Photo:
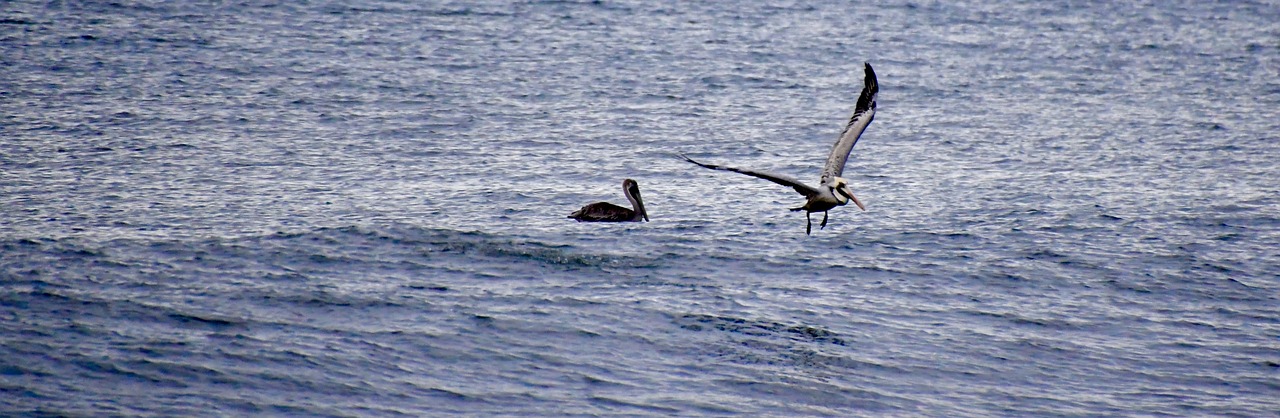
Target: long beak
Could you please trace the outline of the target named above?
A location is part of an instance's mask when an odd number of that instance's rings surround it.
[[[836,190],[844,196],[847,197],[854,202],[856,206],[858,206],[861,210],[866,211],[865,207],[855,195],[849,190],[846,187],[842,187]]]

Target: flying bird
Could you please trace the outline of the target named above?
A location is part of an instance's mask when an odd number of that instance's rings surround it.
[[[622,184],[624,194],[631,204],[633,209],[628,209],[611,203],[603,202],[591,203],[567,216],[580,222],[630,222],[649,221],[639,190],[638,183],[631,179],[625,179]]]
[[[731,171],[767,180],[785,186],[791,187],[808,200],[801,206],[790,211],[806,211],[806,234],[810,234],[812,225],[810,214],[817,211],[825,213],[819,228],[825,228],[828,218],[828,211],[838,206],[843,206],[851,201],[865,212],[865,207],[852,192],[847,179],[841,177],[849,154],[863,132],[872,121],[875,113],[878,86],[875,74],[869,63],[864,63],[865,67],[864,87],[857,101],[854,112],[827,157],[818,187],[812,187],[788,176],[758,170],[738,168],[698,162],[682,154],[680,156],[689,162],[708,169]]]

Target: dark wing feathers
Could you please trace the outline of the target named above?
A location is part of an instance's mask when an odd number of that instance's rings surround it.
[[[855,110],[832,149],[822,172],[822,182],[826,183],[831,177],[841,177],[849,154],[863,132],[874,118],[878,88],[878,81],[872,67],[866,62],[865,66],[864,87],[855,106]]]
[[[689,162],[702,167],[715,170],[731,171],[767,180],[782,185],[790,187],[807,198],[819,194],[819,190],[804,184],[795,179],[788,176],[762,171],[700,163],[682,154],[680,156]]]
[[[626,208],[607,202],[597,202],[585,206],[569,215],[568,218],[576,219],[580,222],[623,222],[632,220],[634,213],[633,209]]]

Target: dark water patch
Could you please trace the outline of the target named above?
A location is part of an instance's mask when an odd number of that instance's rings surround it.
[[[1072,320],[1065,318],[1055,318],[1044,316],[1034,316],[1027,313],[1003,312],[962,310],[961,313],[967,315],[973,315],[998,319],[1010,325],[1022,327],[1030,327],[1054,329],[1060,331],[1079,331],[1093,328],[1089,322],[1081,320]]]
[[[442,388],[427,388],[427,394],[431,396],[441,397],[452,400],[459,401],[467,401],[472,399],[472,397],[463,393]]]
[[[700,314],[685,314],[676,318],[675,323],[682,328],[694,331],[701,331],[710,329],[748,336],[757,337],[779,337],[790,340],[822,343],[842,346],[847,344],[845,340],[835,333],[824,329],[802,325],[788,325],[774,322],[753,320],[731,317]]]
[[[415,290],[428,290],[438,292],[448,292],[450,289],[447,287],[449,286],[439,285],[412,284],[406,286],[407,288]]]
[[[375,242],[384,242],[400,249],[411,249],[428,258],[439,256],[451,257],[462,256],[497,263],[530,263],[563,268],[632,268],[649,266],[652,262],[646,259],[630,257],[592,254],[574,246],[562,244],[551,244],[533,241],[519,241],[483,233],[445,230],[368,229],[348,227],[344,228],[319,230],[314,234],[334,240],[340,240],[348,245],[353,244],[349,238],[356,238],[360,244],[369,245]],[[281,236],[277,238],[318,240],[310,232],[291,237]]]
[[[4,294],[3,305],[25,310],[31,309],[33,303],[39,306],[45,303],[57,304],[77,304],[83,302],[79,300],[63,294],[60,291],[39,289]]]
[[[172,313],[167,316],[173,320],[184,325],[195,325],[201,327],[205,327],[216,330],[224,330],[239,325],[243,325],[242,321],[207,316],[177,313]]]
[[[12,18],[6,17],[4,18],[0,18],[0,24],[11,25],[34,25],[40,23],[36,21],[22,18]]]
[[[393,300],[386,300],[376,295],[352,295],[336,290],[316,289],[297,292],[291,291],[286,293],[278,292],[264,292],[259,295],[250,295],[260,297],[264,303],[315,309],[328,309],[341,308],[364,309],[391,308],[403,307],[404,305]]]

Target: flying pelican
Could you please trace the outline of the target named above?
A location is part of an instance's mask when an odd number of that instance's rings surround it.
[[[567,217],[582,222],[630,222],[649,221],[641,197],[637,181],[630,179],[625,179],[622,184],[624,194],[633,206],[629,209],[605,202],[591,203],[572,213]]]
[[[859,97],[853,114],[828,156],[821,174],[820,187],[812,187],[788,176],[749,169],[744,169],[697,162],[682,154],[680,156],[691,163],[710,169],[731,171],[771,181],[778,184],[791,187],[807,199],[805,204],[790,211],[806,211],[807,226],[805,234],[810,234],[812,223],[810,217],[811,213],[820,211],[825,213],[819,228],[824,228],[827,222],[829,210],[852,201],[861,209],[865,211],[865,207],[853,194],[849,186],[849,181],[841,176],[849,154],[862,133],[872,121],[875,113],[878,86],[875,74],[869,63],[865,63],[864,87]]]

